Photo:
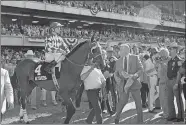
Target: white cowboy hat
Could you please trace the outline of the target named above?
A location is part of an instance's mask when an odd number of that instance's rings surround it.
[[[34,54],[32,50],[28,50],[26,54],[25,52],[25,56],[32,55],[30,56],[34,56]]]
[[[112,52],[113,52],[113,47],[108,47],[106,51],[109,52],[107,51]]]

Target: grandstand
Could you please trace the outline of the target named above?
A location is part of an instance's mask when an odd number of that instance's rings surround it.
[[[23,46],[28,47],[32,46],[43,47],[44,45],[44,40],[45,36],[49,34],[49,23],[52,21],[57,21],[64,25],[61,31],[61,35],[67,43],[69,41],[74,41],[79,42],[83,39],[89,39],[93,32],[97,32],[101,42],[105,45],[110,42],[139,42],[143,43],[166,42],[173,42],[175,41],[181,44],[185,39],[185,6],[184,1],[172,1],[168,2],[163,1],[161,2],[147,1],[143,2],[135,1],[130,2],[130,1],[73,1],[41,0],[35,1],[2,1],[1,13],[2,21],[1,25],[2,29],[1,34],[2,34],[1,43],[4,46]],[[152,5],[160,10],[160,19],[155,17],[152,12],[150,13],[140,15],[140,10],[147,7],[151,9]]]

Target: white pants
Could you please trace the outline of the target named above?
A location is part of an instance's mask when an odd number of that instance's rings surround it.
[[[50,62],[54,60],[58,62],[60,62],[65,59],[65,55],[63,55],[60,53],[45,53],[45,60],[46,62]],[[58,67],[59,67],[60,70],[61,64],[62,63],[59,63],[55,66]]]
[[[159,96],[159,87],[155,86],[157,85],[157,81],[158,79],[156,75],[153,75],[149,77],[150,81],[149,86],[149,94],[148,98],[149,96],[148,100],[149,106],[149,110],[151,110],[152,111],[154,107],[153,104],[154,106],[155,101]],[[155,94],[155,93],[157,89],[157,94]]]
[[[41,93],[41,99],[39,100],[43,100],[46,101],[46,92],[48,91],[42,88]],[[56,91],[51,91],[52,102],[53,101],[57,100],[55,99]]]

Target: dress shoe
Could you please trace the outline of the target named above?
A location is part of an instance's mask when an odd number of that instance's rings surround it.
[[[30,108],[33,110],[35,110],[38,109],[34,106]]]
[[[142,108],[146,108],[148,107],[144,104],[143,103]]]
[[[184,119],[182,118],[176,118],[178,119],[174,119],[173,122],[184,122]]]
[[[115,124],[119,124],[119,119],[115,119]]]
[[[155,109],[147,111],[150,113],[157,113],[153,110]]]
[[[156,107],[153,109],[159,110],[162,108],[160,107]]]

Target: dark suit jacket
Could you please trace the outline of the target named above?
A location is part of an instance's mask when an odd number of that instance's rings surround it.
[[[136,55],[130,54],[128,60],[128,73],[131,74],[138,74],[138,78],[139,78],[143,70],[143,66],[138,56]],[[124,61],[123,63],[123,58],[121,58],[116,61],[115,70],[114,76],[118,85],[122,87],[124,86],[124,82],[125,78],[123,77],[121,73],[124,69],[123,65]],[[129,88],[132,89],[139,89],[141,88],[141,84],[138,79],[135,79],[133,85]]]

